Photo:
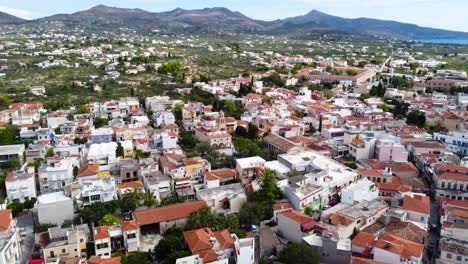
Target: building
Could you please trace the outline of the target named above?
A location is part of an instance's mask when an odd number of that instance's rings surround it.
[[[232,148],[232,138],[230,134],[226,130],[226,123],[224,114],[221,110],[217,119],[213,116],[209,116],[204,119],[200,128],[194,128],[195,134],[195,139],[203,143],[209,144],[211,146],[215,148],[223,149]]]
[[[446,149],[451,152],[462,155],[468,155],[468,133],[464,132],[460,132],[452,131],[450,133],[446,134],[438,133],[434,133],[433,138],[446,145]]]
[[[143,174],[142,178],[144,185],[145,191],[150,194],[160,202],[161,198],[167,197],[171,194],[172,190],[171,178],[167,175],[159,171],[155,172]]]
[[[356,202],[367,201],[371,201],[377,199],[379,196],[379,191],[375,184],[366,178],[364,178],[348,186],[342,190],[341,195],[341,203],[351,205]]]
[[[152,119],[155,126],[155,127],[159,127],[162,125],[168,125],[175,124],[176,119],[175,118],[174,114],[170,111],[161,111],[153,113]]]
[[[60,225],[66,220],[71,220],[75,217],[74,210],[74,206],[72,198],[65,196],[63,192],[56,192],[54,193],[49,193],[41,195],[37,198],[37,203],[35,206],[38,212],[38,217],[39,223],[46,223]]]
[[[86,259],[87,255],[86,250],[86,244],[89,240],[90,232],[88,225],[85,224],[76,226],[68,228],[54,227],[47,229],[49,231],[39,234],[39,243],[41,247],[43,259],[45,263],[56,263],[59,259],[80,257],[78,258]]]
[[[101,226],[94,228],[93,237],[94,235],[95,255],[103,258],[110,258],[112,251],[125,252],[127,253],[139,250],[140,245],[139,229],[134,219],[130,221],[125,221],[117,225],[109,226]]]
[[[322,200],[324,193],[323,188],[317,185],[312,184],[310,179],[302,175],[287,178],[287,185],[284,189],[284,193],[288,200],[295,210],[301,211],[307,207],[309,207],[315,210],[320,209],[322,205]]]
[[[23,144],[19,144],[17,145],[8,145],[0,146],[0,162],[2,162],[15,158],[19,160],[21,165],[24,161],[25,146]]]
[[[116,153],[117,143],[115,142],[106,142],[108,143],[104,143],[92,144],[90,145],[89,150],[87,154],[87,161],[94,161],[104,165],[107,164],[111,163],[116,161]]]
[[[73,180],[73,164],[72,160],[68,159],[64,159],[56,157],[47,158],[47,163],[42,165],[38,168],[39,184],[41,193],[47,193],[63,191],[64,187],[71,184]]]
[[[339,263],[351,263],[351,240],[347,238],[345,239],[341,239],[331,232],[324,232],[303,237],[303,242],[308,245],[312,247],[320,256],[320,263],[328,263],[332,264]]]
[[[307,151],[293,152],[286,154],[282,154],[278,155],[278,162],[282,163],[291,170],[294,170],[299,172],[309,179],[308,183],[321,187],[323,190],[321,204],[325,204],[332,200],[336,199],[337,194],[341,194],[341,190],[359,179],[357,172],[342,164],[328,157],[322,155],[315,151],[309,150]]]
[[[424,245],[405,239],[395,235],[389,234],[384,234],[375,244],[373,251],[374,255],[374,261],[378,261],[386,263],[422,263],[422,259],[424,251]]]
[[[197,263],[207,263],[226,264],[230,263],[243,264],[253,264],[255,260],[255,242],[254,238],[248,238],[240,239],[234,234],[230,234],[228,230],[213,231],[209,228],[203,228],[199,229],[186,231],[183,234],[186,242],[192,254],[192,257],[182,258],[177,260],[176,263],[192,263],[194,256],[201,261]]]
[[[278,232],[280,235],[289,241],[298,243],[302,242],[303,237],[307,234],[305,230],[307,225],[313,225],[317,224],[312,218],[304,214],[294,210],[286,210],[288,211],[281,212],[277,214]]]
[[[202,207],[207,206],[205,201],[192,201],[174,205],[157,208],[148,209],[134,212],[135,219],[140,229],[141,235],[147,232],[163,234],[167,230],[174,225],[185,226],[188,216],[193,212],[200,210]]]
[[[437,163],[438,164],[432,164],[431,167],[430,172],[432,172],[432,179],[434,184],[436,188],[436,197],[443,197],[460,200],[468,200],[468,168],[454,165]]]
[[[200,200],[205,201],[208,206],[214,211],[222,213],[235,213],[239,212],[243,204],[247,201],[247,197],[241,184],[239,183],[235,183],[233,184],[229,184],[207,189],[201,189],[196,192],[197,199]]]
[[[90,142],[95,144],[112,142],[113,140],[114,132],[112,128],[108,127],[100,127],[102,128],[94,129],[92,130],[90,135],[89,138]]]
[[[393,142],[394,141],[385,141],[381,140],[376,144],[375,157],[377,159],[380,161],[408,162],[408,152],[404,146],[402,144]]]
[[[466,263],[468,260],[468,251],[467,242],[443,237],[441,238],[439,243],[440,245],[440,257],[441,263]]]
[[[81,166],[78,172],[77,179],[78,186],[77,187],[77,191],[72,194],[79,204],[80,205],[86,206],[98,201],[103,202],[107,202],[112,200],[116,198],[117,190],[115,178],[110,175],[109,171],[103,170],[102,172],[98,164],[87,164],[82,166]]]
[[[403,204],[402,209],[407,212],[407,219],[411,221],[421,223],[425,225],[429,224],[430,210],[430,199],[428,196],[416,194],[411,195],[405,195],[403,199]]]
[[[34,168],[23,167],[23,171],[13,171],[8,173],[5,179],[5,186],[7,194],[7,197],[10,202],[24,202],[33,198],[37,197],[35,176],[34,173]]]
[[[328,210],[323,213],[322,222],[321,222],[326,229],[336,232],[340,238],[347,238],[351,236],[355,228],[361,230],[377,222],[384,213],[388,211],[389,207],[387,204],[378,200],[371,201],[363,201],[350,205],[338,204],[330,210]]]
[[[11,208],[6,210],[0,210],[0,264],[20,264],[21,262],[22,251],[21,248],[21,239],[19,234],[19,230],[16,225],[17,220],[13,219]]]
[[[349,155],[353,157],[355,160],[359,160],[373,158],[374,156],[376,139],[374,138],[367,138],[363,140],[359,139],[355,139],[350,142],[349,147]]]
[[[434,90],[443,90],[448,91],[449,89],[455,85],[455,83],[453,80],[439,79],[431,79],[426,82],[428,88],[430,88]]]
[[[154,148],[159,149],[166,150],[178,148],[177,143],[178,139],[178,135],[176,133],[172,132],[162,132],[160,133],[156,133],[154,134],[152,139]]]
[[[264,170],[265,163],[266,161],[262,158],[258,156],[253,156],[255,157],[250,157],[246,158],[236,159],[236,170],[238,178],[242,181],[243,184],[248,183],[258,175],[259,171]]]

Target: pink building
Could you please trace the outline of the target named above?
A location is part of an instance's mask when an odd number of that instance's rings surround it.
[[[382,140],[377,143],[375,154],[376,154],[376,158],[380,161],[408,162],[408,152],[404,146],[402,144],[393,142],[394,141],[386,141]]]

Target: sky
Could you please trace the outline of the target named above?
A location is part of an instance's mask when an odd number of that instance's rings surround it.
[[[178,7],[186,9],[198,9],[208,7],[225,7],[234,11],[238,11],[254,19],[272,20],[301,15],[305,14],[314,9],[333,15],[349,18],[364,17],[398,21],[417,24],[423,26],[468,32],[468,20],[466,10],[468,10],[468,0],[261,0],[138,0],[58,0],[0,0],[0,11],[8,13],[24,18],[29,19],[41,17],[59,13],[71,13],[88,9],[99,4],[102,4],[115,7],[138,8],[154,12],[168,11]]]

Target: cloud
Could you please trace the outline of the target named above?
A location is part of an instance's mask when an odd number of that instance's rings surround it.
[[[25,19],[31,19],[35,17],[34,14],[26,10],[14,8],[4,7],[6,6],[0,6],[0,12],[8,13],[8,14],[19,17]]]

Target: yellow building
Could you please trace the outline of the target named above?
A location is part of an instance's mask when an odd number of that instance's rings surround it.
[[[87,225],[82,225],[69,228],[65,228],[63,229],[59,227],[49,228],[49,231],[40,234],[44,263],[56,263],[57,260],[63,258],[73,258],[78,257],[83,258],[87,258],[86,246],[89,230]]]

